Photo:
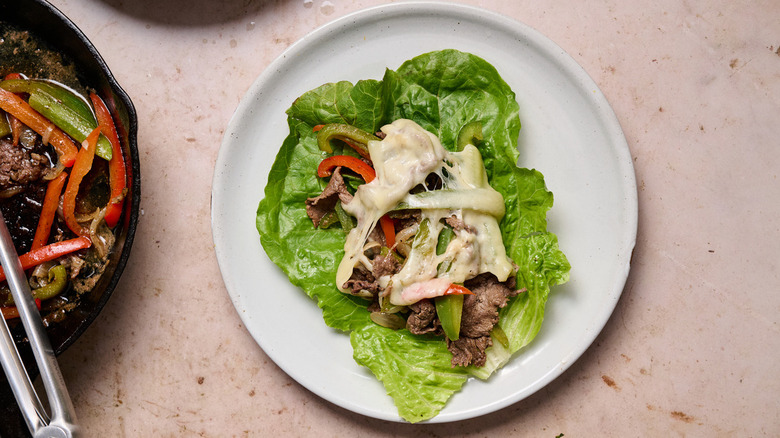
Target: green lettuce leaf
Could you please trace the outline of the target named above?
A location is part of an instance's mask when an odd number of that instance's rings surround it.
[[[270,259],[286,273],[291,282],[317,301],[327,325],[349,333],[355,360],[370,369],[393,399],[401,417],[413,423],[434,417],[471,376],[486,378],[531,341],[540,329],[550,287],[568,280],[569,264],[558,245],[556,236],[547,231],[546,215],[553,203],[553,195],[547,189],[539,171],[517,168],[520,123],[515,95],[491,65],[477,56],[452,50],[424,54],[406,62],[395,71],[387,69],[381,81],[369,80],[325,84],[300,96],[287,112],[290,133],[283,143],[270,172],[264,198],[257,208],[257,227],[262,244]],[[340,228],[315,230],[305,211],[305,200],[320,193],[326,185],[316,175],[315,168],[326,155],[318,149],[313,127],[325,123],[348,123],[371,132],[399,118],[411,119],[439,137],[446,148],[453,149],[461,127],[479,121],[483,128],[483,141],[479,146],[491,185],[505,197],[506,213],[500,224],[508,254],[519,267],[517,275],[518,287],[528,288],[502,309],[499,324],[510,342],[506,347],[496,342],[488,351],[488,364],[484,367],[452,368],[444,338],[411,335],[407,330],[391,330],[374,324],[370,319],[366,301],[339,292],[335,284],[336,270],[343,255],[344,233]]]

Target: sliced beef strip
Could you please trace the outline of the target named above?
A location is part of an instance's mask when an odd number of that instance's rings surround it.
[[[34,153],[20,146],[15,146],[10,140],[4,139],[0,139],[0,189],[3,189],[16,186],[24,186],[35,182],[41,179],[45,171],[48,167],[48,160],[45,156]]]
[[[436,309],[433,301],[427,299],[423,299],[409,306],[410,313],[407,319],[407,328],[411,333],[419,335],[426,334],[432,334],[439,335],[443,333],[440,323],[436,315]]]
[[[344,289],[351,290],[353,294],[358,294],[356,293],[363,291],[367,291],[376,294],[379,292],[379,284],[375,281],[361,280],[353,279],[349,279],[344,285]]]
[[[402,266],[401,264],[391,252],[385,256],[379,255],[372,260],[373,266],[373,276],[378,279],[383,276],[388,275],[393,275],[398,272],[399,272]]]
[[[396,233],[397,232],[415,224],[420,222],[421,218],[421,211],[418,209],[411,209],[409,210],[402,210],[392,211],[387,214],[393,219],[395,226]]]
[[[349,280],[346,281],[342,287],[355,293],[365,290],[375,294],[379,293],[379,286],[373,274],[367,270],[361,269],[354,269],[352,275]]]
[[[464,366],[474,365],[480,367],[485,365],[486,361],[486,355],[485,350],[493,344],[490,335],[473,338],[462,336],[456,341],[447,340],[447,345],[448,349],[452,354],[451,364],[453,367],[458,366]]]
[[[454,215],[448,216],[450,217],[445,218],[445,222],[450,226],[456,231],[464,230],[470,233],[476,233],[476,229],[472,226],[467,224],[461,219]]]
[[[382,246],[387,246],[387,244],[384,233],[381,229],[381,225],[380,227],[378,223],[374,227],[369,233],[367,238],[367,242],[378,242]],[[379,247],[374,249],[379,250]]]
[[[325,214],[335,209],[336,202],[340,200],[344,204],[349,203],[353,197],[349,192],[343,179],[340,173],[341,167],[336,167],[327,186],[319,196],[306,199],[306,210],[316,229]]]
[[[493,344],[489,334],[498,321],[499,317],[499,309],[505,306],[509,299],[520,293],[515,287],[514,277],[505,282],[499,282],[493,274],[484,273],[468,281],[464,284],[474,295],[465,295],[461,320],[460,335],[458,341],[448,341],[448,349],[453,353],[452,366],[466,366],[471,364],[479,366],[485,365],[485,349]]]
[[[474,295],[466,295],[464,301],[460,335],[475,338],[488,335],[499,319],[498,310],[506,305],[509,298],[513,297],[519,293],[514,287],[514,283],[499,282],[493,274],[484,273],[468,281],[464,284]]]

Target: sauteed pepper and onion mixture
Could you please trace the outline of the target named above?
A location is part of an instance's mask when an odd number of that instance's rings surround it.
[[[37,305],[47,311],[46,324],[63,316],[65,311],[76,304],[73,297],[91,290],[105,268],[108,256],[115,242],[114,230],[119,226],[128,185],[124,156],[112,115],[105,103],[94,91],[85,96],[55,81],[30,78],[11,72],[0,81],[0,204]],[[5,273],[0,268],[0,309],[7,320],[19,316],[5,278]]]

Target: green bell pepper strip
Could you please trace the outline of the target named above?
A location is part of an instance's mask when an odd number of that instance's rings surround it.
[[[44,91],[71,109],[77,112],[83,119],[97,123],[94,113],[91,107],[83,97],[68,89],[55,83],[43,80],[27,79],[6,79],[0,83],[0,87],[15,93],[23,93],[32,94],[38,91]]]
[[[459,339],[459,335],[462,315],[462,311],[464,295],[447,295],[434,298],[434,302],[438,316],[445,334],[450,340],[454,341]],[[449,226],[445,226],[439,234],[437,244],[436,251],[437,255],[443,254],[451,241],[455,234],[453,230]],[[438,270],[439,274],[446,272],[452,264],[448,261],[444,261],[439,265]]]
[[[321,126],[317,132],[318,149],[329,153],[333,153],[330,141],[336,139],[343,141],[356,150],[363,158],[370,159],[370,156],[367,147],[368,142],[374,140],[379,141],[380,139],[374,135],[348,124],[326,124]]]
[[[445,252],[447,247],[451,241],[455,234],[452,228],[448,226],[445,226],[440,233],[438,237],[437,245],[436,250],[437,255],[441,255]]]
[[[6,116],[5,112],[1,111],[0,112],[0,138],[11,134],[11,128]]]
[[[76,111],[71,108],[45,91],[41,90],[36,90],[30,96],[28,102],[31,107],[45,117],[70,136],[79,142],[83,142],[87,137],[97,126],[97,121],[93,122],[85,119]],[[113,154],[111,145],[106,137],[101,135],[98,140],[97,146],[95,154],[106,160],[110,160]]]
[[[456,150],[461,152],[465,147],[466,145],[471,144],[475,146],[482,142],[483,138],[482,127],[482,123],[478,121],[471,122],[463,126],[459,132],[457,139]]]
[[[322,229],[326,229],[335,224],[335,223],[339,223],[338,215],[334,211],[330,211],[325,213],[318,224],[318,228]]]
[[[439,234],[437,243],[436,252],[437,255],[441,255],[445,252],[447,247],[454,236],[454,232],[451,227],[445,226]],[[441,275],[449,271],[451,264],[451,260],[443,260],[437,268],[437,274]]]
[[[464,294],[457,295],[449,295],[437,297],[434,299],[437,315],[445,334],[450,340],[455,341],[459,339],[459,335],[461,322]]]
[[[352,218],[343,208],[340,201],[337,201],[334,208],[337,217],[345,233],[349,233],[355,226]]]
[[[35,289],[32,292],[35,299],[46,300],[58,295],[64,290],[67,283],[67,272],[65,267],[61,264],[53,267],[48,271],[49,283],[45,285]]]

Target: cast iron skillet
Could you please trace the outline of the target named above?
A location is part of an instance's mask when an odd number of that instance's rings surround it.
[[[81,296],[78,306],[67,314],[63,321],[50,325],[47,330],[55,353],[60,354],[84,332],[106,303],[118,282],[129,256],[138,220],[140,199],[140,171],[137,144],[137,117],[131,100],[116,81],[99,53],[79,28],[57,9],[43,0],[0,0],[0,29],[4,26],[29,31],[33,37],[50,46],[51,50],[60,53],[65,64],[71,64],[79,81],[99,94],[113,114],[126,159],[130,190],[126,198],[125,207],[113,251],[110,255],[107,269],[92,291]],[[0,437],[28,436],[28,432],[4,375],[0,371]],[[18,59],[23,59],[22,64],[12,67],[31,77],[38,77],[57,74],[35,65],[38,52],[27,49],[25,44],[20,44],[17,49],[22,56],[14,56],[11,62],[7,55],[0,53],[0,72]],[[28,370],[38,375],[34,359],[21,327],[17,327],[14,335]]]

